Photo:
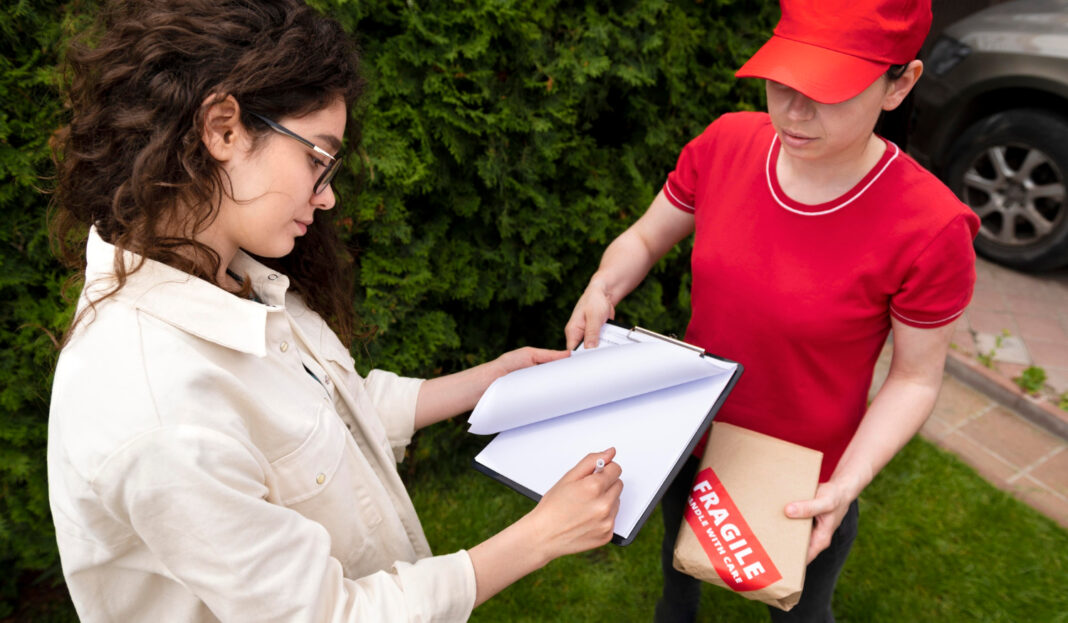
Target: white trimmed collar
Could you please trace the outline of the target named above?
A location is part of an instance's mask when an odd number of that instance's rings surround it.
[[[772,169],[772,159],[778,139],[777,133],[773,132],[766,158],[765,171],[768,189],[773,199],[783,208],[789,212],[803,216],[819,216],[836,212],[861,197],[874,182],[879,179],[894,160],[898,157],[900,150],[893,142],[883,139],[887,146],[887,150],[893,150],[889,158],[880,157],[881,168],[872,176],[870,171],[858,184],[840,197],[841,201],[829,208],[817,211],[810,211],[800,210],[790,205],[776,193]],[[860,187],[861,182],[865,184]]]
[[[253,259],[239,250],[229,268],[243,278],[251,279],[253,289],[264,303],[239,298],[217,286],[160,262],[146,259],[137,271],[127,276],[126,284],[114,297],[128,302],[136,308],[186,332],[225,347],[263,357],[266,353],[266,321],[269,313],[284,313],[285,297],[289,282],[287,278]],[[94,226],[89,233],[86,250],[86,285],[83,296],[98,296],[113,287],[115,282],[114,269],[117,248],[101,239]],[[134,253],[122,250],[122,257],[128,270],[134,268],[142,258]]]

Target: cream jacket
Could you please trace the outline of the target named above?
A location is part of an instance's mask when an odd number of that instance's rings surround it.
[[[415,404],[421,381],[375,370],[361,379],[348,352],[324,322],[287,289],[288,279],[240,253],[230,268],[250,279],[262,303],[244,300],[159,262],[147,261],[115,296],[97,305],[62,352],[55,375],[49,424],[48,461],[50,499],[64,575],[82,621],[256,621],[463,621],[470,615],[475,597],[475,575],[466,551],[434,558],[395,466],[414,431]],[[115,250],[92,231],[88,242],[85,298],[110,284]]]

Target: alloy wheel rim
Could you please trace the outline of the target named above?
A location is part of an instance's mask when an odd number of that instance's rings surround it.
[[[962,183],[962,198],[981,219],[980,237],[999,246],[1020,247],[1035,244],[1051,232],[1066,218],[1065,195],[1065,177],[1055,162],[1044,152],[1029,146],[999,145],[987,149],[976,156],[965,172]]]

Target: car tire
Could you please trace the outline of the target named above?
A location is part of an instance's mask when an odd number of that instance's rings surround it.
[[[1068,119],[1040,109],[1014,109],[989,116],[969,127],[951,147],[944,176],[948,187],[982,219],[982,226],[975,242],[977,252],[987,258],[1010,267],[1028,270],[1046,270],[1068,265],[1068,202],[1065,190],[1068,183]]]

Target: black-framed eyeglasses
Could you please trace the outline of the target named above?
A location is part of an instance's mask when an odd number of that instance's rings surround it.
[[[315,195],[323,192],[330,184],[339,170],[342,161],[340,152],[333,155],[307,139],[288,129],[269,118],[254,112],[246,111],[251,115],[267,124],[270,128],[303,144],[328,160],[321,163],[325,168],[315,183],[313,188]]]

